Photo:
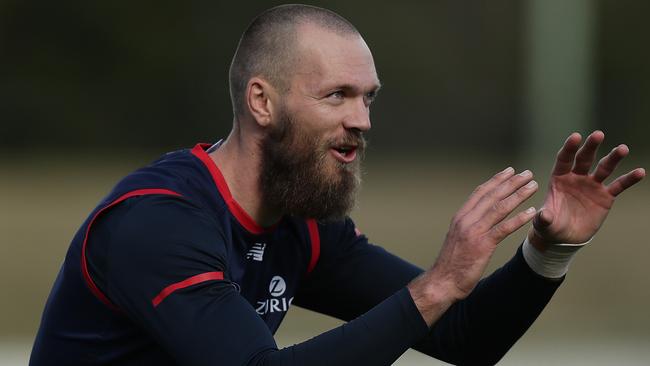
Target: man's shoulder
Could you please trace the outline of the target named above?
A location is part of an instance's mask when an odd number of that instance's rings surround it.
[[[184,149],[167,153],[163,155],[149,164],[135,170],[121,179],[114,188],[112,194],[119,192],[125,193],[131,191],[139,189],[158,188],[165,188],[178,193],[183,193],[192,187],[192,182],[195,186],[197,183],[206,184],[211,182],[203,182],[209,177],[205,172],[199,160],[193,156],[189,149]]]
[[[123,177],[100,203],[98,208],[114,205],[127,198],[131,200],[133,196],[170,196],[166,198],[150,199],[143,199],[142,202],[167,201],[172,205],[168,208],[172,210],[176,201],[177,210],[188,212],[188,207],[181,207],[177,204],[184,200],[196,209],[203,208],[218,216],[224,211],[225,203],[217,189],[210,173],[201,161],[194,155],[190,149],[184,149],[165,154],[150,164],[140,168]],[[146,203],[142,209],[146,209]]]
[[[150,194],[130,198],[113,209],[107,214],[114,217],[122,230],[132,227],[141,231],[150,230],[157,233],[168,233],[168,235],[192,235],[189,233],[202,233],[219,234],[222,230],[223,223],[203,206],[182,196],[163,194]]]
[[[317,221],[319,230],[330,232],[355,232],[356,225],[353,219],[349,215],[335,220],[321,221]]]
[[[328,246],[339,246],[343,244],[352,242],[365,237],[357,227],[353,220],[347,216],[337,220],[322,222],[318,221],[318,229],[322,244]]]

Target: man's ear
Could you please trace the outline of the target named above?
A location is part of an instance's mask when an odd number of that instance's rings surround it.
[[[251,114],[259,126],[266,127],[271,123],[274,110],[275,94],[275,90],[268,82],[261,78],[257,77],[253,77],[248,82],[245,96],[248,107]]]

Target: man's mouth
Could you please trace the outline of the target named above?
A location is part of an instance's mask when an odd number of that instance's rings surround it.
[[[341,145],[339,146],[335,146],[329,149],[334,157],[338,160],[343,163],[350,163],[354,161],[356,157],[357,147],[356,145]]]

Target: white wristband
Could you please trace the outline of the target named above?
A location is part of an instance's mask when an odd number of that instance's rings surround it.
[[[568,271],[569,266],[576,252],[592,240],[593,238],[584,243],[578,244],[557,244],[551,245],[543,252],[534,247],[526,237],[522,248],[524,259],[532,270],[543,277],[550,278],[559,278],[565,275]]]

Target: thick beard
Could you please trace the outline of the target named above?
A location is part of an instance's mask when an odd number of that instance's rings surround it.
[[[285,214],[303,218],[312,218],[322,221],[333,221],[343,219],[354,207],[357,190],[361,182],[360,164],[366,143],[360,132],[349,131],[342,141],[323,141],[316,136],[311,136],[299,131],[300,123],[294,119],[284,110],[278,124],[262,141],[261,148],[263,155],[260,179],[264,203],[269,207]],[[357,158],[352,163],[344,164],[333,160],[329,150],[332,145],[341,143],[357,145]]]

